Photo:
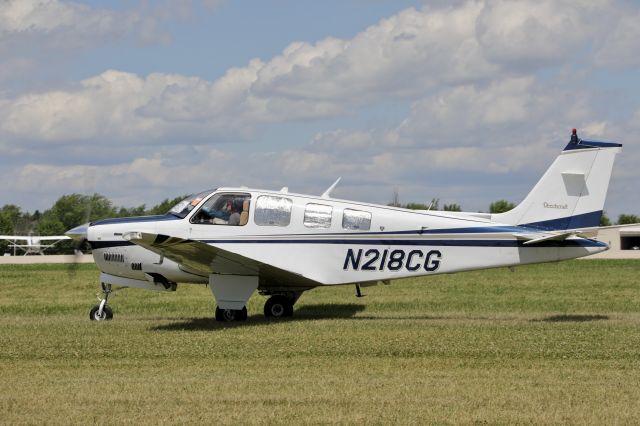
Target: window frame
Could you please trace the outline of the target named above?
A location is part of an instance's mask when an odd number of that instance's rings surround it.
[[[254,223],[258,226],[266,226],[287,227],[291,224],[291,220],[293,209],[294,204],[291,198],[276,195],[266,194],[256,196],[256,200],[254,210]],[[261,211],[268,210],[277,210],[277,209],[262,207],[262,209],[260,205],[261,199],[274,199],[281,200],[278,202],[284,201],[284,205],[288,203],[288,208],[287,215],[288,219],[286,223],[282,222],[275,223],[263,222],[261,217],[259,217]]]
[[[346,230],[365,231],[369,231],[371,228],[372,217],[372,213],[368,211],[354,209],[348,208],[344,208],[342,216],[342,229]],[[366,228],[358,227],[351,227],[345,226],[345,220],[351,212],[359,213],[363,215],[368,215],[368,225]]]
[[[306,203],[303,219],[303,225],[308,228],[317,229],[327,229],[331,227],[332,223],[333,210],[333,206],[325,204],[313,203]],[[307,215],[310,206],[322,207],[328,209],[328,223],[324,224],[321,222],[307,222]]]
[[[234,198],[238,198],[243,197],[243,202],[249,199],[249,208],[248,213],[250,218],[250,214],[252,206],[252,194],[247,192],[228,192],[218,192],[213,194],[203,202],[199,208],[192,215],[189,220],[190,223],[196,225],[202,225],[235,226],[245,226],[250,222],[240,225],[239,223],[235,225],[227,223],[203,222],[196,221],[196,218],[200,213],[204,207],[214,199],[218,199],[224,196],[231,196]],[[242,214],[242,211],[238,212],[238,213]]]

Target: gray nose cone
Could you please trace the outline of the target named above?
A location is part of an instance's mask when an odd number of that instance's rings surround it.
[[[87,238],[87,233],[88,231],[89,223],[85,223],[85,224],[80,225],[65,232],[65,235],[76,241],[80,241],[88,239]]]

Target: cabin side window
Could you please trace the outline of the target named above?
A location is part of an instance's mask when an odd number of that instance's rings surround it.
[[[311,228],[328,228],[331,226],[332,208],[331,206],[309,203],[306,207],[304,215],[304,226]]]
[[[216,194],[206,201],[196,214],[191,218],[191,223],[198,224],[228,225],[237,226],[243,226],[247,224],[249,216],[250,198],[250,194],[232,193],[224,193],[222,194]]]
[[[352,230],[360,230],[365,231],[370,229],[372,214],[368,212],[350,209],[345,209],[343,212],[343,216],[342,225],[343,229]]]
[[[266,226],[279,226],[283,227],[289,225],[291,217],[291,212],[293,203],[291,199],[282,197],[264,195],[257,198],[254,216],[254,220],[257,225]]]

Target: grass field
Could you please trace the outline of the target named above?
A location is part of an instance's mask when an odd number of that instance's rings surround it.
[[[270,322],[262,318],[263,297],[254,296],[249,303],[249,319],[246,323],[222,324],[212,320],[214,303],[208,287],[182,286],[173,295],[126,289],[112,299],[113,322],[90,322],[87,313],[96,300],[98,272],[94,265],[83,265],[71,276],[64,265],[0,267],[0,424],[212,424],[278,423],[285,424],[348,423],[387,424],[531,423],[542,424],[640,424],[640,261],[587,260],[516,268],[514,272],[502,269],[398,281],[389,286],[362,289],[367,297],[355,299],[353,287],[315,289],[301,297],[293,320]]]

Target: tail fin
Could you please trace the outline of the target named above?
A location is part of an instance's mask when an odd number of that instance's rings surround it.
[[[582,140],[578,138],[576,130],[573,129],[571,140],[527,196],[518,206],[508,212],[492,215],[491,220],[512,225],[526,226],[543,230],[568,230],[599,226],[615,157],[621,150],[622,144]]]

